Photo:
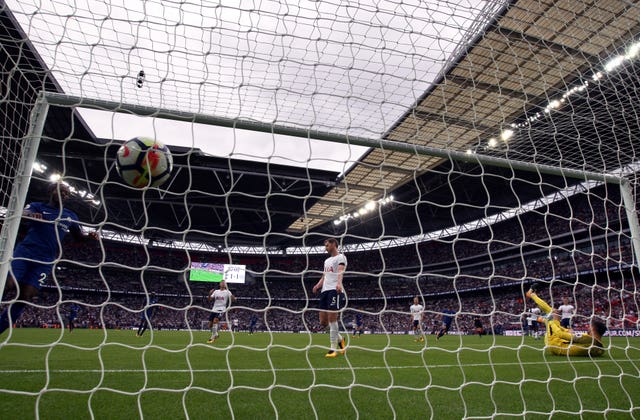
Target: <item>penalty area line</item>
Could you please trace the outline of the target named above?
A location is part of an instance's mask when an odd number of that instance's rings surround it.
[[[321,367],[258,369],[245,368],[235,369],[143,369],[52,369],[48,370],[44,369],[8,369],[0,370],[0,374],[11,374],[50,373],[167,373],[203,373],[238,372],[285,372],[308,371],[312,370],[319,371],[383,370],[416,369],[442,369],[475,367],[539,365],[542,362],[505,362],[503,363],[441,364],[433,365],[388,366],[363,366]],[[639,362],[640,359],[625,359],[621,360],[603,359],[569,360],[548,361],[543,363],[547,364],[610,363],[620,363]]]

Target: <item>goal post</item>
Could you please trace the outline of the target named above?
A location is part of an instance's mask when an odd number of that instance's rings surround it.
[[[22,214],[38,150],[49,106],[44,96],[40,96],[32,109],[28,133],[23,139],[15,139],[21,142],[21,154],[18,161],[18,166],[13,178],[12,187],[8,203],[3,219],[2,228],[0,232],[0,301],[2,298],[10,268],[10,260],[22,218]]]

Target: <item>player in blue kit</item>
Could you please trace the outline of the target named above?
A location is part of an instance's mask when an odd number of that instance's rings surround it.
[[[361,313],[357,313],[355,317],[354,316],[353,327],[353,338],[357,338],[361,336],[363,331],[363,317]]]
[[[141,319],[136,335],[136,336],[141,337],[150,325],[151,319],[154,313],[156,308],[154,305],[158,302],[155,292],[150,295],[148,302],[147,308],[142,312],[140,317]]]
[[[59,258],[61,253],[60,244],[66,235],[70,232],[74,240],[83,242],[98,238],[97,233],[93,232],[87,235],[82,232],[78,223],[78,217],[73,211],[64,208],[64,202],[69,196],[69,190],[64,184],[59,183],[50,185],[48,190],[50,197],[48,202],[34,202],[27,205],[23,212],[23,217],[29,220],[27,233],[24,239],[15,247],[10,273],[7,284],[11,287],[16,286],[18,290],[17,300],[10,305],[0,316],[0,334],[18,320],[25,308],[27,303],[32,301],[39,293],[40,289],[45,283],[52,270],[54,261]]]
[[[68,318],[68,324],[69,332],[72,332],[75,327],[75,320],[77,319],[79,310],[80,310],[80,306],[75,303],[74,303],[70,306],[69,310],[67,318]]]
[[[253,334],[255,331],[258,318],[255,314],[252,314],[251,319],[250,317],[249,334]]]
[[[443,310],[442,319],[442,326],[437,335],[436,339],[438,340],[448,332],[451,326],[453,320],[454,312],[448,309]]]

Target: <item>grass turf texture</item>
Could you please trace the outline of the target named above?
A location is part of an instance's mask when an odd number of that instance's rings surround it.
[[[485,417],[497,414],[545,418],[552,412],[555,418],[569,417],[581,412],[585,418],[640,418],[640,339],[612,338],[612,348],[605,357],[593,360],[582,358],[570,359],[542,354],[542,342],[528,337],[470,337],[447,336],[439,341],[429,335],[426,346],[405,335],[397,336],[366,335],[351,341],[347,355],[332,359],[323,358],[328,335],[320,334],[223,333],[214,345],[206,344],[208,332],[153,331],[138,339],[133,331],[76,330],[71,334],[63,330],[19,329],[0,348],[0,419],[41,417],[47,419],[89,418],[91,411],[96,418],[127,419],[143,416],[149,418],[232,418],[262,418],[357,418],[437,418]]]

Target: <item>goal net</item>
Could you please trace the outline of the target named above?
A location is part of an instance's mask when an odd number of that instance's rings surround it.
[[[638,284],[637,152],[640,33],[640,7],[629,1],[380,1],[376,2],[284,1],[197,2],[86,0],[8,0],[0,4],[1,74],[0,282],[2,293],[0,328],[0,417],[167,417],[396,418],[419,414],[433,418],[588,416],[635,417],[640,415]],[[123,171],[139,171],[139,181],[158,164],[171,166],[171,176],[159,186],[133,187]]]

